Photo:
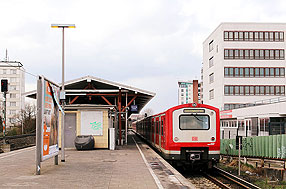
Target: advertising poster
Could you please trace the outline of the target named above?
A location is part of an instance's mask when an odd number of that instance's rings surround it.
[[[41,158],[42,156],[41,161],[43,161],[49,158],[53,157],[58,154],[59,150],[58,141],[58,135],[59,119],[58,121],[59,113],[59,88],[55,86],[49,82],[45,80],[44,79],[43,90],[43,101],[43,106],[44,108],[42,120],[42,143],[41,141],[42,146],[41,149],[42,153]]]

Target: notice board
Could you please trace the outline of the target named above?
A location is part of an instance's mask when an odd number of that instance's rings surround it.
[[[93,135],[102,136],[103,134],[103,112],[101,111],[81,111],[81,135]]]

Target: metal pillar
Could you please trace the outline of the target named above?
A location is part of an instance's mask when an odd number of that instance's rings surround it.
[[[128,122],[127,124],[128,118],[127,119],[128,113],[127,103],[128,97],[128,93],[126,93],[126,99],[125,114],[125,143],[127,146],[127,141],[128,127]]]
[[[5,90],[4,92],[4,102],[3,107],[4,105],[3,114],[3,144],[6,144],[6,136],[5,138],[6,134],[6,122],[7,124],[6,119],[6,103],[7,101],[6,96],[7,92]]]
[[[121,89],[119,89],[118,104],[118,111],[119,115],[118,113],[119,117],[119,145],[121,145],[122,135],[122,129],[121,114],[121,100],[122,100],[121,96],[122,98]]]
[[[62,35],[62,91],[61,89],[62,96],[61,94],[62,100],[62,108],[64,112],[65,99],[64,86],[65,79],[64,78],[64,28],[63,26]],[[61,162],[65,162],[65,146],[64,142],[65,142],[64,138],[64,134],[65,130],[64,123],[65,116],[63,112],[62,114],[61,125]]]
[[[37,83],[37,111],[36,128],[36,175],[40,175],[41,163],[41,136],[42,116],[43,109],[42,102],[42,82],[41,77],[39,77]]]

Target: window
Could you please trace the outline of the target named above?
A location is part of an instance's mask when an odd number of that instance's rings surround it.
[[[224,52],[224,58],[227,59],[248,59],[261,60],[268,59],[283,60],[285,59],[284,50],[285,49],[225,49]]]
[[[249,68],[245,68],[245,77],[249,77]]]
[[[14,93],[10,93],[10,98],[16,98],[16,94]]]
[[[225,95],[229,95],[229,86],[224,86],[224,93]]]
[[[213,40],[209,43],[209,52],[211,52],[212,51],[214,47]]]
[[[224,68],[224,73],[225,77],[229,77],[229,68]]]
[[[179,128],[182,130],[208,130],[210,127],[210,119],[208,115],[181,115],[179,119]]]
[[[10,85],[9,88],[9,90],[17,90],[17,86],[15,85]]]
[[[14,106],[16,106],[16,102],[10,102],[10,106],[16,107]]]
[[[12,74],[17,74],[17,70],[15,69],[11,69],[10,72]]]
[[[212,99],[214,99],[214,89],[213,89],[209,91],[209,97],[210,101]]]
[[[162,119],[161,122],[161,136],[165,135],[164,134],[164,131],[163,133],[164,130],[163,131],[164,128],[164,122],[162,118],[160,119]]]
[[[224,31],[224,40],[227,41],[258,41],[256,42],[263,41],[276,41],[276,42],[280,41],[284,41],[284,32],[278,31],[239,31]]]
[[[3,74],[7,74],[7,70],[5,69],[3,69]]]
[[[214,60],[212,56],[209,60],[209,68],[213,66],[214,64]]]
[[[214,81],[214,73],[213,73],[209,75],[209,83],[213,83]]]

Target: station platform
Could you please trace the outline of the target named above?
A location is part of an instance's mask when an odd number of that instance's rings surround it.
[[[41,175],[35,175],[35,147],[0,154],[0,188],[13,188],[17,187],[36,188],[139,188],[146,188],[150,189],[161,188],[194,188],[194,186],[189,182],[178,172],[149,147],[145,144],[133,133],[129,131],[128,138],[128,145],[121,146],[117,146],[116,150],[98,149],[87,151],[65,150],[65,162],[61,162],[59,156],[59,165],[54,165],[54,157],[41,163]]]

